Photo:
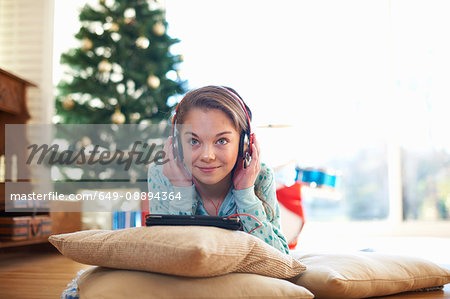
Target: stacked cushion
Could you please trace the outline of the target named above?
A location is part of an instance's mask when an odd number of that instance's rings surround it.
[[[78,281],[78,293],[81,298],[87,299],[110,298],[187,298],[294,298],[299,299],[314,298],[313,294],[304,288],[291,283],[285,280],[260,275],[244,273],[232,273],[224,275],[206,278],[197,278],[177,276],[130,270],[122,270],[99,267],[93,267],[81,275]]]
[[[80,263],[122,269],[139,270],[190,277],[208,277],[231,273],[253,273],[278,278],[286,278],[293,277],[305,270],[305,266],[299,261],[267,244],[256,237],[241,231],[232,231],[215,227],[187,226],[155,226],[151,227],[140,227],[118,230],[90,230],[50,236],[49,241],[64,255]]]

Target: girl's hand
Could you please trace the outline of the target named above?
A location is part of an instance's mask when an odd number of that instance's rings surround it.
[[[169,179],[173,186],[180,187],[188,187],[192,186],[192,179],[190,173],[186,171],[182,163],[184,163],[183,161],[179,161],[179,157],[176,161],[174,157],[172,142],[173,142],[173,138],[171,135],[165,143],[163,151],[169,154],[169,161],[163,165],[163,174]]]
[[[252,153],[251,160],[249,164],[246,168],[243,167],[244,163],[242,157],[238,157],[237,163],[233,178],[233,182],[235,190],[239,190],[246,189],[253,186],[258,175],[261,169],[259,156],[260,152],[260,147],[258,142],[253,133],[253,143],[249,146],[251,146]]]

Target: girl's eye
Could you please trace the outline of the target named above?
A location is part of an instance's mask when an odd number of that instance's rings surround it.
[[[228,143],[228,141],[224,138],[222,138],[218,140],[217,143],[221,145],[224,145]]]
[[[189,144],[193,146],[198,145],[199,144],[198,140],[192,138],[192,139],[189,140]]]

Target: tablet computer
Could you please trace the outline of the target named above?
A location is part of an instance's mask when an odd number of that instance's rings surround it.
[[[229,217],[231,218],[220,216],[194,215],[177,215],[155,214],[149,214],[145,216],[145,222],[146,226],[166,225],[171,226],[211,226],[233,230],[242,230],[242,223],[239,217]]]

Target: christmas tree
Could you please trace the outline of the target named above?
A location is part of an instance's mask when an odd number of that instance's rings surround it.
[[[183,56],[171,54],[170,47],[180,41],[168,36],[166,32],[167,24],[164,11],[156,1],[136,0],[100,0],[97,6],[85,5],[81,11],[79,18],[82,25],[75,37],[80,41],[81,47],[67,51],[61,57],[61,63],[67,65],[70,69],[58,85],[59,93],[56,100],[57,123],[124,124],[140,123],[143,121],[155,123],[167,118],[170,108],[166,102],[170,97],[185,92],[184,83],[179,77],[178,67]]]
[[[154,152],[162,148],[163,136],[167,136],[170,126],[167,122],[171,109],[168,103],[169,98],[185,92],[185,81],[180,79],[178,69],[183,56],[171,54],[170,47],[180,41],[168,36],[164,8],[157,0],[101,0],[95,5],[84,5],[79,16],[81,27],[75,37],[80,41],[80,47],[68,51],[61,56],[61,63],[68,66],[68,71],[58,85],[58,94],[56,98],[56,123],[65,125],[56,127],[55,138],[67,140],[68,150],[60,160],[70,160],[70,153],[92,152],[93,148],[109,151],[111,155],[124,154],[123,161],[127,158],[127,152],[135,150],[147,153],[150,145],[146,147],[146,143],[150,140],[158,145]],[[56,180],[94,182],[83,186],[97,188],[97,181],[108,182],[113,184],[102,184],[102,188],[110,186],[117,187],[129,186],[129,182],[146,182],[146,166],[133,164],[125,170],[114,161],[105,164],[97,163],[81,163],[77,162],[58,167]],[[67,124],[110,124],[105,126],[72,126]],[[147,124],[160,124],[150,128]],[[137,124],[130,127],[126,124]],[[92,158],[86,155],[85,160]],[[77,190],[64,190],[72,192]]]

